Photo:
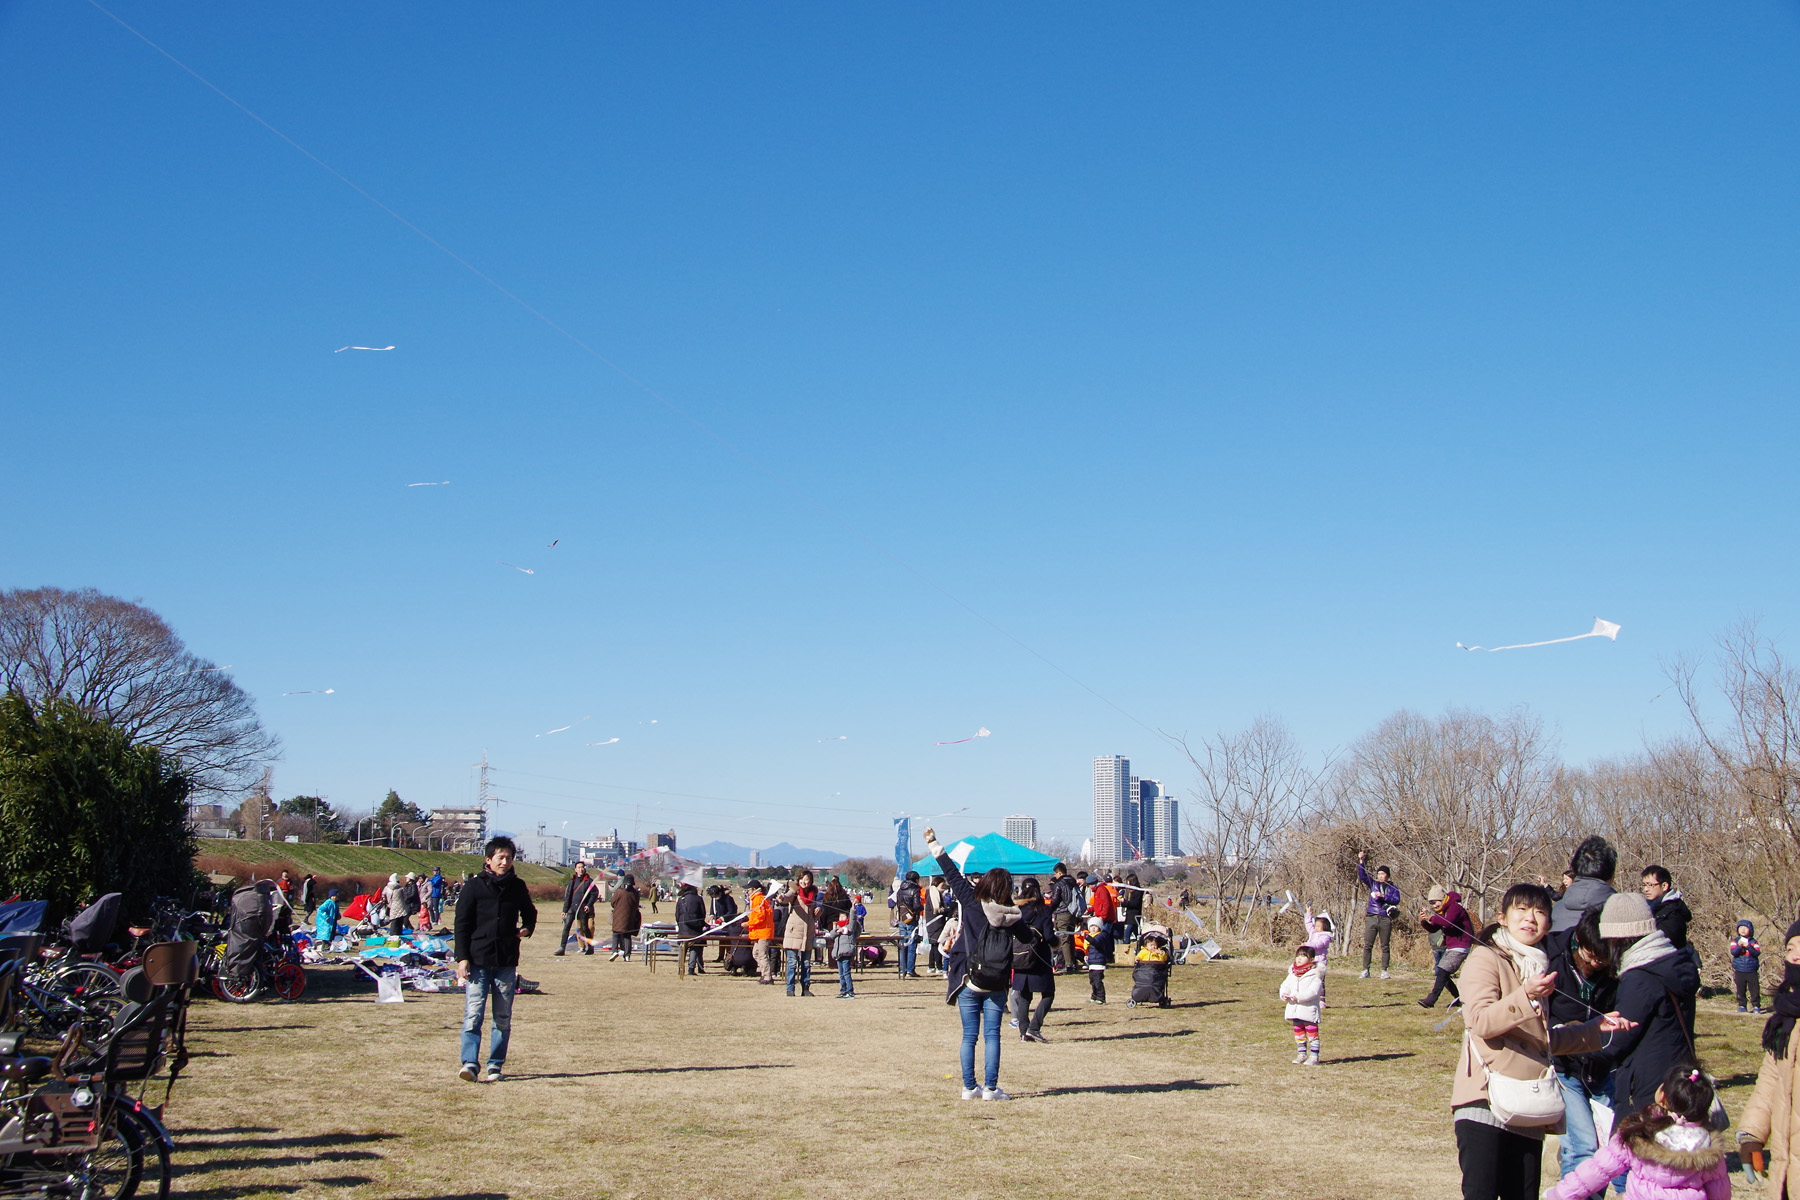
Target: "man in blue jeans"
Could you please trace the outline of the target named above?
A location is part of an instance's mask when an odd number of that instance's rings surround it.
[[[457,977],[465,983],[465,1012],[461,1035],[461,1080],[474,1083],[480,1071],[481,1024],[490,995],[493,1005],[486,1082],[499,1082],[508,1050],[521,938],[532,936],[538,915],[527,888],[512,869],[517,848],[509,838],[495,837],[485,845],[485,869],[464,885],[458,898],[453,929]]]

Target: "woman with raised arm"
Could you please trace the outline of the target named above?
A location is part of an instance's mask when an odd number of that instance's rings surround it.
[[[962,1021],[961,1068],[964,1099],[1006,1100],[1011,1098],[999,1087],[1000,1031],[1011,980],[1015,943],[1034,944],[1039,934],[1032,926],[1023,922],[1020,909],[1012,904],[1012,876],[1005,868],[991,868],[972,886],[937,840],[933,828],[925,831],[928,852],[935,858],[951,894],[957,899],[960,928],[956,950],[948,959],[962,958],[961,969],[950,972],[948,1000],[956,1004]],[[977,1040],[985,1040],[984,1084],[978,1088],[973,1064]]]

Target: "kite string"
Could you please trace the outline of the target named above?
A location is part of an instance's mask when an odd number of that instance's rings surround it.
[[[376,207],[554,331],[774,483],[820,513],[863,544],[1061,676],[1147,732],[1172,743],[1172,736],[1155,729],[902,559],[829,508],[718,433],[441,242],[328,163],[95,0],[88,0],[91,6]]]

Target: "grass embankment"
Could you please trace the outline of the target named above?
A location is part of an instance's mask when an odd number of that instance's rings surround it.
[[[1202,1195],[1261,1200],[1439,1200],[1460,1190],[1448,1100],[1462,1024],[1412,1003],[1429,983],[1423,971],[1400,967],[1391,981],[1357,981],[1354,970],[1332,967],[1321,1068],[1290,1066],[1293,1046],[1276,993],[1285,962],[1243,959],[1174,968],[1173,1009],[1125,1008],[1129,969],[1109,971],[1107,1007],[1088,1006],[1086,979],[1063,979],[1042,1046],[1005,1041],[1001,1077],[1012,1103],[961,1102],[954,1077],[959,1027],[938,980],[900,981],[888,970],[860,975],[855,1002],[835,1001],[835,975],[816,975],[814,1000],[718,974],[687,978],[595,957],[550,958],[552,937],[525,942],[522,969],[545,993],[518,998],[508,1080],[490,1087],[455,1080],[461,995],[408,996],[405,1005],[372,1004],[373,987],[344,968],[311,969],[307,996],[291,1005],[196,1003],[189,1039],[197,1054],[169,1109],[183,1194],[237,1200],[266,1196],[477,1197],[493,1200],[746,1196],[767,1200],[847,1200],[911,1189],[944,1200],[1030,1200],[1100,1191],[1120,1200]],[[1733,1117],[1742,1113],[1757,1065],[1760,1021],[1703,1000],[1699,1018],[1700,1052],[1723,1082]]]
[[[391,872],[427,874],[439,867],[447,878],[460,878],[464,873],[480,871],[483,862],[479,855],[314,843],[265,842],[235,839],[200,839],[196,863],[202,870],[246,876],[252,871],[265,877],[286,869],[297,874],[311,872],[334,881],[347,879],[384,880]],[[561,886],[567,874],[548,867],[520,864],[517,869],[522,880],[534,888]]]

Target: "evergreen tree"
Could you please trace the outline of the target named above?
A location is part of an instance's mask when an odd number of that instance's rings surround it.
[[[134,745],[122,732],[62,698],[33,703],[16,692],[0,697],[0,894],[48,901],[48,921],[61,921],[98,895],[123,892],[125,917],[146,917],[159,894],[187,899],[192,890],[195,841],[186,817],[191,782],[172,758],[151,745]]]

